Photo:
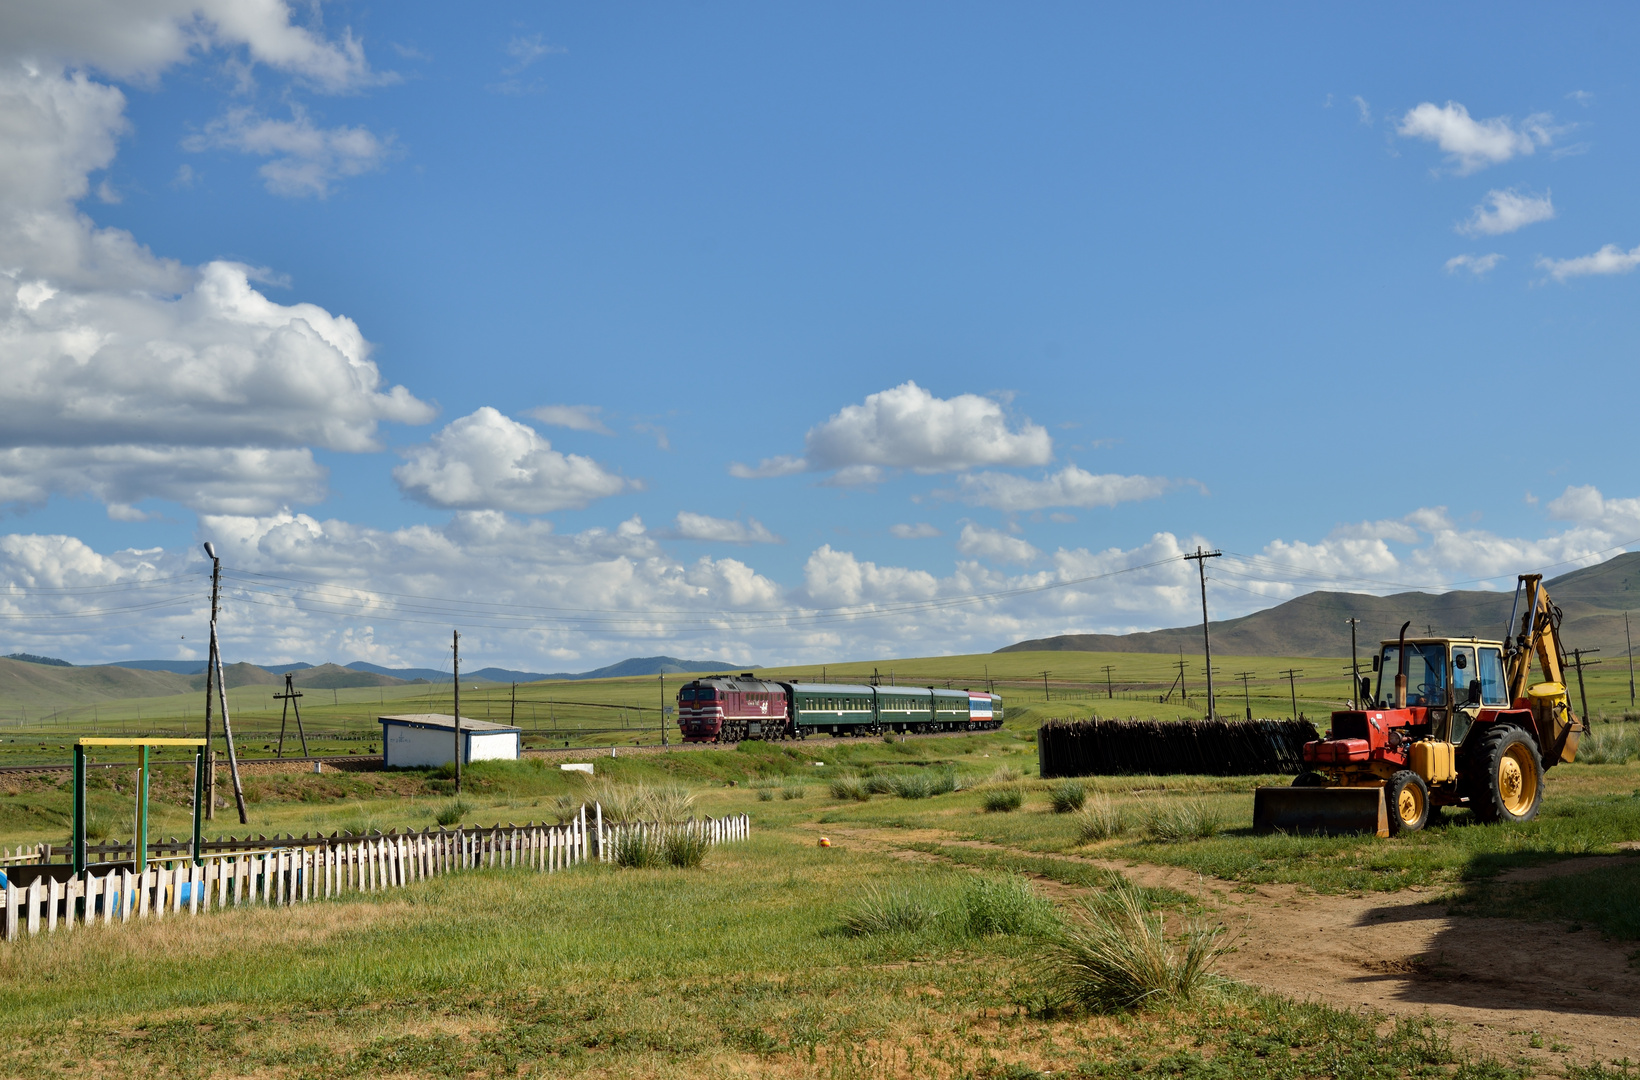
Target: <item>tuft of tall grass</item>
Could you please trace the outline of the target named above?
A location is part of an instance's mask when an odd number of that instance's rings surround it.
[[[1170,942],[1164,917],[1153,910],[1141,889],[1124,880],[1099,897],[1085,902],[1079,918],[1060,924],[1049,936],[1040,972],[1046,997],[1055,1005],[1080,1007],[1099,1012],[1112,1012],[1190,1000],[1212,978],[1211,967],[1226,948],[1218,942],[1223,929],[1200,922],[1188,923],[1178,944]]]
[[[984,810],[989,813],[1007,813],[1017,810],[1022,806],[1024,794],[1022,788],[1016,785],[995,789],[985,793],[982,802]]]
[[[852,936],[916,932],[931,926],[939,919],[941,912],[924,897],[907,890],[885,890],[874,887],[868,890],[858,906],[843,916],[844,930]]]
[[[87,840],[98,841],[108,840],[112,835],[115,827],[114,816],[98,808],[87,806],[85,814],[85,828]]]
[[[1016,874],[1000,877],[982,877],[972,882],[963,895],[961,906],[961,928],[967,935],[978,937],[1006,934],[1035,934],[1049,932],[1055,924],[1053,908],[1049,903],[1036,894],[1026,879]]]
[[[787,784],[781,788],[781,798],[784,800],[796,800],[804,798],[806,794],[806,788],[800,784]]]
[[[1014,767],[1005,764],[997,766],[984,782],[992,784],[1009,784],[1016,783],[1022,779],[1022,774]]]
[[[1579,763],[1594,765],[1625,764],[1640,754],[1640,728],[1631,731],[1625,724],[1597,726],[1580,738],[1575,760]]]
[[[856,776],[841,776],[832,780],[830,784],[830,793],[834,799],[845,800],[868,801],[871,793],[866,783]]]
[[[453,799],[441,806],[435,814],[435,821],[441,826],[447,827],[459,824],[463,817],[474,809],[471,804],[461,799]]]
[[[1218,811],[1202,802],[1180,801],[1154,804],[1145,811],[1143,828],[1148,838],[1161,842],[1178,842],[1209,838],[1223,830],[1223,820]]]
[[[679,828],[668,831],[661,844],[663,858],[668,865],[678,868],[691,868],[700,866],[707,851],[708,843],[704,834],[693,829]]]
[[[773,801],[774,795],[772,788],[765,787],[757,790],[757,800],[763,802]]]
[[[673,784],[658,786],[603,783],[592,790],[591,797],[601,804],[603,817],[607,821],[621,823],[641,821],[667,823],[684,821],[692,815],[694,798],[687,788]]]
[[[1097,793],[1085,807],[1078,811],[1074,820],[1079,843],[1086,843],[1114,838],[1125,832],[1126,824],[1121,809],[1106,795]]]
[[[869,794],[896,794],[895,783],[897,777],[890,774],[875,774],[864,778],[865,787]]]
[[[664,841],[644,831],[631,830],[616,836],[612,849],[612,859],[617,866],[636,869],[654,868],[662,865],[665,860]]]
[[[1049,792],[1050,803],[1055,813],[1070,813],[1082,809],[1087,796],[1086,785],[1079,779],[1065,779],[1053,785]]]

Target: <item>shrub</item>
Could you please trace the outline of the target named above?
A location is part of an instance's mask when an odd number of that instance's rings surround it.
[[[601,805],[604,820],[619,823],[645,821],[666,823],[686,820],[692,814],[694,797],[687,788],[676,785],[653,787],[642,784],[623,785],[604,783],[593,790],[592,797]]]
[[[1161,842],[1179,842],[1211,837],[1223,829],[1223,821],[1218,811],[1201,802],[1171,802],[1150,807],[1146,813],[1143,826],[1148,838]]]
[[[704,834],[694,829],[680,828],[668,832],[661,844],[663,858],[668,865],[679,868],[692,868],[701,865],[709,845]]]
[[[843,776],[832,780],[830,786],[830,792],[833,798],[840,800],[850,800],[865,801],[869,800],[871,793],[868,787],[859,777],[851,776]]]
[[[1218,941],[1222,929],[1197,922],[1188,925],[1178,946],[1169,942],[1163,917],[1152,911],[1143,891],[1124,881],[1096,900],[1083,902],[1083,916],[1052,931],[1042,966],[1046,997],[1058,1006],[1078,1006],[1103,1013],[1189,1000],[1211,977],[1211,967],[1224,950]]]
[[[986,812],[1003,813],[1011,812],[1019,809],[1023,803],[1023,789],[1017,786],[1010,786],[989,791],[985,794],[983,800],[983,807]]]
[[[1078,812],[1075,819],[1078,841],[1082,843],[1108,839],[1121,835],[1126,828],[1120,808],[1106,795],[1097,794],[1085,808]]]
[[[435,815],[435,821],[441,826],[449,827],[458,824],[466,814],[472,811],[472,805],[461,799],[453,799],[439,808]],[[361,831],[367,832],[371,831],[371,827],[367,827]]]
[[[1029,934],[1047,932],[1054,925],[1053,908],[1036,894],[1025,879],[1016,875],[997,878],[979,878],[970,885],[962,898],[962,920],[964,932],[973,936],[986,936],[1002,934]]]
[[[932,778],[922,773],[896,775],[891,778],[891,789],[893,794],[904,799],[920,799],[929,797],[934,794]]]
[[[844,916],[844,928],[849,935],[860,936],[876,934],[916,932],[930,926],[938,919],[941,912],[921,897],[906,891],[887,891],[871,888],[858,907]]]
[[[1051,787],[1049,792],[1050,802],[1055,813],[1070,813],[1081,809],[1086,799],[1086,788],[1082,780],[1068,779],[1055,784]]]
[[[85,824],[86,838],[91,841],[102,841],[110,838],[114,830],[114,816],[102,810],[93,807],[87,806],[85,814]]]
[[[773,801],[774,796],[772,789],[766,787],[758,790],[757,795],[758,801]]]
[[[1624,724],[1596,727],[1581,738],[1575,760],[1580,763],[1593,765],[1616,764],[1626,764],[1640,752],[1640,731],[1630,732]]]
[[[803,786],[794,784],[784,786],[781,790],[781,798],[784,800],[795,800],[804,798],[806,791]]]
[[[645,830],[631,829],[618,833],[612,847],[612,857],[615,864],[622,867],[640,869],[661,866],[665,858],[662,841]]]

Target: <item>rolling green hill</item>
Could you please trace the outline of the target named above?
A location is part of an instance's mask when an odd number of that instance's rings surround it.
[[[1350,617],[1361,619],[1359,640],[1369,646],[1396,634],[1402,622],[1413,621],[1409,633],[1501,638],[1511,611],[1511,592],[1454,591],[1441,594],[1413,592],[1385,596],[1317,591],[1249,616],[1210,623],[1215,653],[1261,656],[1313,657],[1350,655]],[[1599,649],[1602,656],[1621,658],[1626,655],[1624,611],[1633,611],[1633,630],[1640,631],[1640,553],[1629,553],[1548,581],[1549,594],[1564,611],[1563,635],[1568,648]],[[1202,644],[1201,627],[1197,625],[1124,635],[1076,634],[1020,642],[997,651],[1072,651],[1146,653],[1200,652]]]

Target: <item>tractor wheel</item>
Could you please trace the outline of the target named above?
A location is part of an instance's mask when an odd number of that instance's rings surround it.
[[[1395,835],[1404,832],[1413,832],[1424,828],[1428,821],[1430,812],[1430,796],[1427,784],[1418,774],[1410,770],[1402,770],[1395,773],[1385,786],[1385,799],[1390,834]]]
[[[1499,725],[1486,732],[1464,764],[1474,772],[1468,784],[1471,808],[1480,820],[1488,822],[1525,822],[1536,817],[1542,802],[1543,780],[1540,754],[1535,739],[1525,731],[1512,725]]]
[[[1322,787],[1327,786],[1329,782],[1324,775],[1313,771],[1300,773],[1292,782],[1291,787]]]

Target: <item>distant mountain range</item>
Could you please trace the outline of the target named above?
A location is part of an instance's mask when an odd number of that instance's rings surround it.
[[[31,676],[28,667],[47,668],[58,674],[45,682],[75,681],[70,672],[109,672],[109,668],[153,674],[160,682],[134,682],[111,675],[104,679],[110,692],[93,696],[120,696],[115,688],[131,688],[129,696],[174,693],[203,688],[206,664],[202,661],[132,660],[103,665],[75,665],[60,659],[25,653],[15,653],[0,659],[0,701],[12,680],[42,685],[43,671]],[[360,661],[346,665],[297,663],[258,665],[243,662],[225,665],[224,672],[228,685],[279,684],[287,672],[293,675],[295,685],[320,689],[394,685],[420,681],[433,683],[450,682],[452,673],[430,668],[391,668]],[[461,671],[463,681],[515,682],[566,681],[682,673],[742,670],[747,666],[714,661],[690,661],[668,656],[632,658],[591,671],[576,673],[539,673],[492,667]],[[169,676],[182,676],[182,680],[165,681]]]
[[[1402,622],[1413,621],[1408,633],[1502,639],[1511,610],[1512,592],[1453,591],[1439,594],[1412,592],[1386,596],[1317,591],[1241,618],[1210,623],[1213,650],[1224,655],[1314,657],[1350,656],[1350,617],[1361,619],[1357,632],[1363,657],[1374,651],[1379,640],[1395,637]],[[1549,597],[1564,611],[1562,634],[1567,648],[1598,649],[1605,655],[1627,655],[1624,612],[1640,616],[1640,554],[1631,553],[1548,580]],[[1122,635],[1074,634],[1019,642],[997,651],[1072,651],[1146,653],[1200,652],[1203,629],[1198,625]],[[1635,635],[1640,639],[1640,619],[1633,616]]]

